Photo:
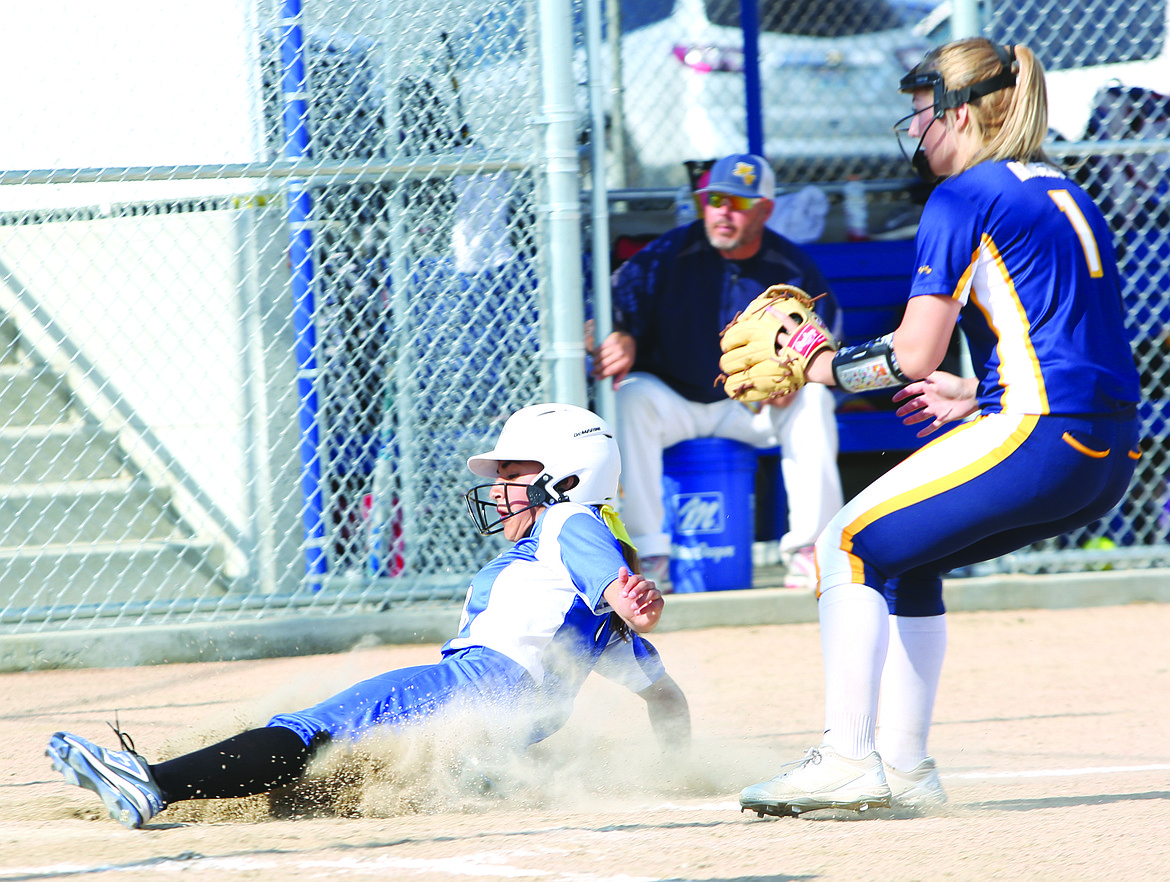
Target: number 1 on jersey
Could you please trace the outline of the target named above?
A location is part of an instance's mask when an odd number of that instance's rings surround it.
[[[1100,278],[1103,274],[1102,265],[1099,250],[1091,229],[1086,219],[1069,191],[1061,189],[1047,191],[1050,197],[1069,220],[1081,242],[1091,278]]]

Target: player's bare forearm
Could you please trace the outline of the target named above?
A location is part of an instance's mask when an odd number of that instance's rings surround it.
[[[658,741],[664,750],[672,752],[685,751],[689,749],[691,744],[691,721],[689,705],[682,691],[669,675],[664,675],[659,680],[638,694],[646,701],[651,726]]]
[[[936,371],[946,355],[961,306],[960,302],[947,295],[923,295],[911,297],[907,303],[903,317],[893,336],[893,347],[900,370],[909,378],[924,378]]]
[[[653,582],[622,567],[617,578],[605,589],[604,594],[610,605],[627,624],[637,633],[645,633],[654,629],[658,623],[664,606],[663,596]]]
[[[830,386],[836,385],[832,369],[833,352],[826,351],[817,354],[810,363],[807,369],[806,374],[808,381]]]

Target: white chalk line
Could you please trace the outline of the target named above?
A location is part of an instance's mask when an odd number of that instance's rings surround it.
[[[1119,774],[1138,772],[1170,770],[1170,764],[1151,764],[1153,765],[1091,767],[1072,769],[1035,770],[1012,772],[979,772],[943,774],[939,777],[946,779],[965,779],[970,780],[985,779],[1037,778],[1088,775]]]
[[[1063,769],[1048,769],[1005,772],[993,772],[987,771],[939,774],[941,779],[974,780],[1042,778],[1072,776],[1124,774],[1128,773],[1170,770],[1170,764],[1152,764],[1136,766],[1112,766]],[[695,805],[681,805],[670,803],[659,804],[648,809],[653,811],[700,812],[721,812],[729,810],[739,811],[740,807],[738,802],[721,802]]]
[[[174,860],[145,860],[141,864],[115,865],[97,865],[63,864],[55,866],[0,868],[0,880],[27,874],[103,875],[178,872],[198,866],[229,871],[250,871],[288,867],[341,870],[353,875],[369,875],[383,873],[389,869],[421,873],[441,872],[454,876],[500,878],[521,877],[546,877],[552,882],[653,882],[649,877],[636,877],[623,874],[614,876],[531,869],[510,865],[517,857],[534,856],[534,851],[498,852],[438,859],[400,858],[383,855],[370,858],[306,859],[289,862],[260,858],[192,856]],[[972,772],[941,774],[940,778],[964,780],[1018,779],[1094,775],[1108,775],[1170,770],[1170,763],[1131,766],[1110,766],[1001,772]],[[647,807],[646,811],[701,812],[740,812],[739,802],[718,802],[693,805],[665,803]]]

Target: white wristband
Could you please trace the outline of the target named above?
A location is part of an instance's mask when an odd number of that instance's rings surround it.
[[[899,368],[892,344],[892,333],[853,347],[844,347],[837,352],[832,361],[832,372],[838,387],[847,392],[858,392],[902,386],[913,381]]]

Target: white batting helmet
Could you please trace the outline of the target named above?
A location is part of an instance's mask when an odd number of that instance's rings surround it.
[[[507,420],[493,449],[468,459],[468,468],[479,477],[495,479],[499,461],[533,461],[541,463],[543,471],[532,484],[529,494],[530,507],[568,501],[586,504],[612,503],[616,499],[621,468],[620,456],[613,432],[606,421],[587,409],[567,404],[547,403],[528,406],[516,412]],[[486,525],[486,501],[475,497],[475,491],[491,485],[481,485],[467,494],[469,509],[481,532],[487,532],[500,523]],[[556,487],[570,477],[578,478],[574,486],[560,490]]]

